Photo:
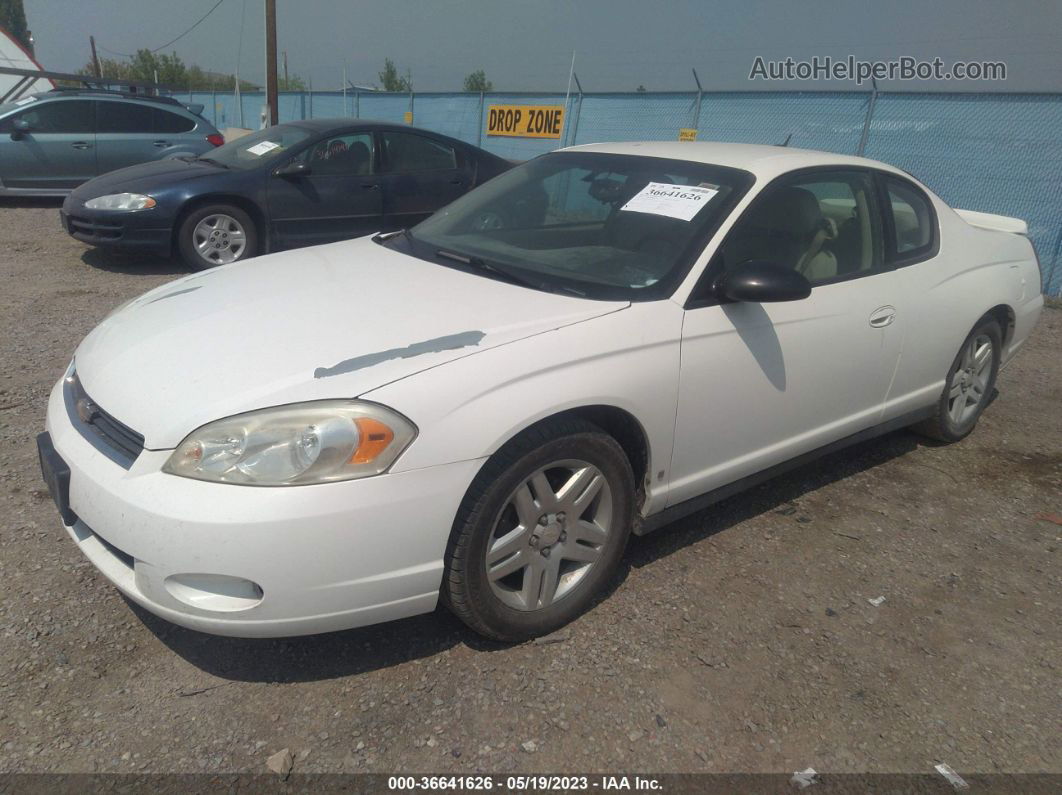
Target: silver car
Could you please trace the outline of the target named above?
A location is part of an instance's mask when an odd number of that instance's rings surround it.
[[[0,105],[0,196],[62,196],[89,179],[123,167],[159,159],[200,155],[225,142],[216,128],[199,114],[203,106],[186,106],[171,98],[135,95],[112,91],[60,89],[25,97],[14,102]]]

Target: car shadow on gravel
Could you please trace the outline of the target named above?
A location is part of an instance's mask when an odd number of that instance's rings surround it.
[[[82,262],[96,269],[108,272],[135,275],[172,275],[176,277],[187,275],[191,272],[186,266],[174,259],[137,252],[100,248],[88,248],[81,255]]]
[[[236,681],[278,683],[318,681],[350,676],[434,656],[463,642],[485,650],[506,648],[504,644],[489,642],[474,634],[441,607],[432,613],[363,628],[318,635],[279,639],[251,639],[214,636],[179,627],[155,616],[126,599],[131,610],[160,641],[191,664],[215,676]]]
[[[279,639],[244,639],[213,636],[172,625],[126,600],[131,610],[160,641],[191,664],[215,676],[236,681],[283,683],[325,680],[355,675],[433,656],[460,644],[485,653],[505,649],[510,645],[491,641],[472,632],[442,607],[430,614],[358,629],[313,636]],[[776,511],[799,522],[815,521],[790,505],[805,494],[913,451],[923,441],[911,432],[901,431],[842,450],[671,524],[646,537],[633,540],[616,575],[597,602],[605,601],[626,579],[632,567],[639,568],[760,514]]]

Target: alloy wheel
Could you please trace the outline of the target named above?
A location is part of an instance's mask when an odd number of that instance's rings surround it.
[[[223,214],[213,214],[205,217],[197,224],[192,233],[192,242],[199,255],[205,260],[215,265],[229,264],[241,258],[247,246],[247,235],[242,225],[233,217]]]
[[[984,400],[992,370],[994,355],[992,340],[985,334],[979,334],[970,340],[960,356],[958,366],[952,373],[948,398],[948,416],[955,425],[961,425],[976,413]]]
[[[613,525],[612,491],[606,478],[598,468],[582,460],[561,460],[538,469],[510,494],[496,520],[487,548],[485,562],[488,580],[493,593],[507,606],[520,611],[545,609],[570,594],[587,575],[602,556]]]

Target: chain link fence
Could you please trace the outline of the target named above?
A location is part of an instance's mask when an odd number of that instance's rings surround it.
[[[931,187],[950,205],[1026,219],[1043,268],[1045,294],[1062,296],[1062,98],[1062,94],[793,92],[558,93],[396,93],[350,92],[283,92],[279,98],[280,122],[307,118],[354,117],[404,123],[411,117],[414,125],[449,135],[510,159],[527,159],[562,146],[600,141],[643,140],[675,140],[681,128],[696,128],[698,139],[773,144],[868,156],[904,168]],[[566,121],[560,140],[487,136],[485,126],[489,105],[566,105]],[[263,93],[243,93],[240,104],[232,93],[193,92],[175,97],[204,105],[204,115],[220,128],[262,126]]]

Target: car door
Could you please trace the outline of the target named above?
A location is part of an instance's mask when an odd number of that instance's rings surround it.
[[[304,164],[308,170],[299,174],[279,175],[274,173],[268,184],[267,197],[276,242],[283,247],[301,246],[347,239],[379,231],[382,227],[383,203],[377,169],[374,137],[370,132],[349,130],[332,133],[303,150],[292,162]]]
[[[884,266],[881,218],[872,174],[861,170],[812,170],[783,178],[765,188],[728,233],[688,305],[683,326],[679,395],[669,503],[673,504],[764,470],[878,423],[900,353],[902,334],[895,273]],[[813,285],[808,299],[779,303],[719,302],[705,290],[723,270],[737,269],[751,261],[768,261],[801,271]]]
[[[165,156],[179,141],[181,135],[194,129],[195,121],[150,104],[118,99],[100,99],[96,101],[97,123],[97,165],[101,174],[131,165],[155,160]]]
[[[445,140],[405,131],[382,130],[377,133],[380,143],[382,172],[381,185],[383,192],[385,228],[390,229],[408,228],[425,219],[437,210],[464,194],[471,186],[474,176],[474,165],[464,152]]]
[[[9,188],[62,191],[72,189],[96,175],[96,158],[93,101],[84,99],[57,98],[35,101],[18,113],[5,118],[0,129],[0,181]],[[25,123],[26,129],[20,131],[18,122]]]

